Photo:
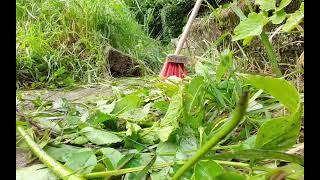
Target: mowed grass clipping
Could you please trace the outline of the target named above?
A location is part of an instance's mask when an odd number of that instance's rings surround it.
[[[16,0],[16,87],[19,88],[53,88],[71,86],[76,82],[87,83],[95,82],[102,78],[108,78],[110,75],[108,68],[108,63],[105,59],[104,51],[106,47],[112,46],[136,58],[143,68],[157,71],[161,68],[165,55],[164,49],[159,42],[147,36],[124,3],[120,0],[72,0],[68,1],[56,0]]]

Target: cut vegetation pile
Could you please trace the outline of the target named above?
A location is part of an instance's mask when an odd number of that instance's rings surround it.
[[[16,179],[53,180],[57,179],[76,180],[90,179],[161,180],[191,179],[196,180],[223,180],[304,179],[304,107],[303,80],[304,76],[303,37],[304,2],[299,0],[217,1],[204,1],[200,10],[200,18],[196,21],[182,54],[189,56],[188,75],[182,80],[173,76],[165,80],[157,77],[166,55],[173,51],[169,42],[178,37],[194,2],[183,0],[72,0],[68,1],[56,0],[17,0],[16,72],[17,76],[16,117],[17,132],[16,137]],[[24,91],[23,88],[46,88],[41,90]],[[61,87],[80,87],[69,91]],[[230,22],[223,20],[231,14]]]

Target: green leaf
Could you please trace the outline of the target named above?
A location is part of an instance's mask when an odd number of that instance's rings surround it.
[[[133,109],[140,107],[142,105],[143,101],[139,96],[133,95],[128,95],[122,98],[118,101],[116,103],[114,109],[113,108],[112,114],[120,114]]]
[[[149,114],[150,108],[152,105],[152,103],[150,103],[146,104],[143,108],[137,108],[127,111],[126,111],[118,116],[120,118],[127,119],[128,121],[128,119],[132,121],[141,121],[147,118],[148,114]]]
[[[296,139],[299,137],[301,125],[300,120],[302,112],[300,108],[293,116],[287,117],[283,117],[270,120],[264,123],[259,129],[257,135],[255,147],[258,148],[262,149],[277,150],[285,150],[291,147],[296,143]]]
[[[118,151],[118,150],[111,148],[102,148],[98,150],[103,154],[104,157],[102,158],[107,158],[111,163],[112,166],[107,169],[112,170],[113,170],[117,169],[117,165],[120,160],[121,159],[125,156]]]
[[[16,169],[16,180],[54,180],[58,180],[59,178],[48,168],[43,164],[37,164],[28,167],[20,168]]]
[[[247,74],[242,74],[242,76],[247,83],[251,84],[257,88],[261,89],[267,92],[278,100],[293,113],[297,111],[297,109],[300,105],[300,96],[298,92],[294,86],[287,81],[283,79],[270,77],[268,76],[253,75]]]
[[[304,17],[304,2],[302,2],[300,6],[299,10],[295,11],[292,15],[291,13],[290,15],[286,22],[282,28],[283,31],[285,32],[289,32],[293,29],[301,22]]]
[[[184,87],[183,89],[182,85],[179,89],[179,90],[172,98],[167,111],[164,117],[161,119],[160,124],[161,127],[170,126],[174,126],[172,127],[177,128],[179,127],[178,120],[182,112],[183,108],[183,99],[182,95]]]
[[[272,10],[276,8],[276,0],[257,0],[254,2],[258,5],[261,5],[259,6],[261,10],[263,10],[267,11]]]
[[[44,150],[48,155],[57,160],[62,162],[66,162],[67,160],[71,155],[73,153],[79,150],[80,148],[73,146],[63,144],[57,147],[49,146],[47,146],[44,149]]]
[[[185,124],[189,124],[194,128],[201,126],[205,115],[205,110],[203,102],[204,97],[205,93],[204,85],[205,87],[204,79],[202,76],[198,76],[193,79],[187,87],[187,89],[184,95],[184,122]]]
[[[235,172],[225,171],[227,172],[223,172],[215,177],[215,180],[245,180],[246,178],[240,174]]]
[[[243,42],[243,46],[250,45],[251,42],[254,36],[249,36],[245,38],[244,38]]]
[[[169,106],[169,103],[166,101],[161,100],[163,101],[158,101],[154,102],[153,107],[159,110],[164,113],[166,112]]]
[[[217,69],[216,76],[216,80],[215,78],[216,83],[218,83],[222,80],[221,79],[229,68],[233,65],[233,61],[232,56],[233,56],[232,52],[228,49],[225,49],[220,55],[220,61],[219,65]]]
[[[154,155],[153,153],[141,153],[139,154],[138,154],[130,161],[123,167],[126,168],[131,168],[141,166],[145,166],[153,159]],[[131,173],[127,174],[128,178],[131,179],[135,177],[138,173]],[[143,178],[141,179],[146,179],[144,178]]]
[[[82,133],[93,143],[99,145],[108,144],[106,145],[115,143],[120,142],[123,140],[116,135],[106,131],[100,130],[90,127],[86,127],[81,130],[81,134]]]
[[[281,0],[279,7],[276,8],[276,12],[279,11],[280,11],[286,7],[286,6],[290,4],[292,0]]]
[[[277,169],[284,171],[286,173],[286,177],[289,179],[304,179],[304,167],[298,164],[292,163],[289,164],[285,166],[283,166]]]
[[[207,160],[209,161],[199,161],[195,166],[194,170],[194,174],[195,180],[215,180],[218,175],[224,172],[224,171],[223,167],[218,164],[212,160]]]
[[[277,159],[292,162],[303,165],[304,164],[304,160],[303,157],[294,155],[287,154],[282,152],[271,150],[251,149],[247,149],[249,150],[232,151],[224,153],[217,154],[212,157],[212,159],[217,160],[229,160],[233,159],[252,160],[260,160],[273,159]]]
[[[152,159],[150,161],[140,172],[136,174],[132,180],[137,180],[146,179],[142,177],[145,177],[147,175],[148,171],[153,165],[155,162],[157,158],[157,155],[154,155]]]
[[[76,152],[72,153],[72,154],[67,160],[65,164],[65,166],[66,166],[75,171],[78,173],[90,173],[96,165],[97,163],[97,159],[95,155],[91,149],[87,148],[82,148],[84,149],[81,149]]]
[[[82,145],[88,143],[89,140],[85,137],[84,136],[80,136],[70,141],[71,144]]]
[[[253,12],[248,15],[248,18],[245,19],[240,22],[238,26],[234,29],[234,34],[236,34],[232,37],[232,41],[241,40],[239,39],[244,39],[250,36],[255,36],[260,35],[263,29],[263,26],[269,22],[268,18],[262,14],[258,14],[254,12]]]
[[[274,24],[278,24],[282,23],[285,19],[287,14],[285,14],[287,13],[283,10],[276,12],[269,18],[272,22]]]
[[[176,158],[181,160],[185,160],[191,158],[191,157],[198,148],[198,145],[199,143],[193,131],[194,130],[189,127],[182,127],[177,133],[177,137],[178,147],[176,155]],[[184,153],[187,151],[195,151],[192,153]]]
[[[115,101],[110,104],[106,104],[100,101],[101,102],[97,102],[97,107],[101,112],[106,113],[110,113],[114,110],[116,103]]]

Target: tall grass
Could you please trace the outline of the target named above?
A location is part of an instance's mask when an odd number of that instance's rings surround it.
[[[155,40],[148,37],[125,5],[122,0],[72,0],[68,1],[56,0],[16,0],[16,80],[17,88],[24,87],[46,87],[53,88],[73,85],[75,81],[89,83],[97,81],[101,78],[109,78],[108,64],[105,60],[104,50],[107,46],[111,46],[131,55],[138,59],[141,65],[156,71],[160,69],[163,60],[165,56],[164,48]]]

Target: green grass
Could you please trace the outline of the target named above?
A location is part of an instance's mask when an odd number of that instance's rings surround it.
[[[18,0],[16,3],[16,88],[22,88],[26,87],[37,88],[47,87],[51,88],[71,86],[76,82],[89,83],[95,82],[102,78],[108,78],[110,75],[104,53],[106,47],[111,46],[120,50],[136,58],[143,68],[157,71],[161,68],[165,55],[164,48],[155,40],[148,37],[141,27],[134,19],[133,15],[122,1],[110,0],[74,0],[68,1],[50,0]]]

